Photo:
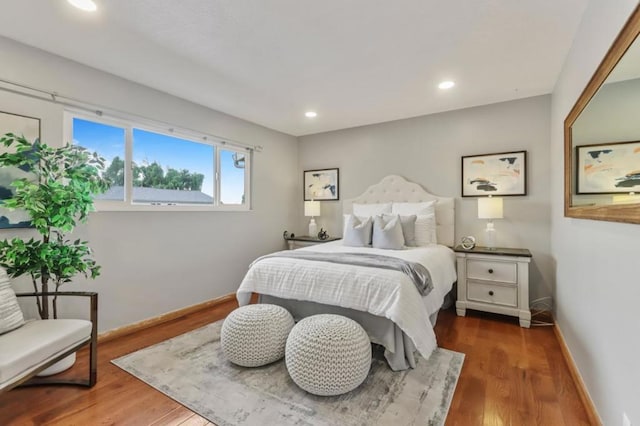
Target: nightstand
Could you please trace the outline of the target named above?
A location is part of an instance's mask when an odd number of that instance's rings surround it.
[[[303,247],[311,246],[328,242],[333,241],[341,239],[337,237],[330,237],[326,239],[322,240],[316,237],[306,236],[297,236],[292,238],[286,238],[289,250],[291,250]]]
[[[520,327],[530,328],[531,314],[529,308],[529,266],[532,256],[528,249],[495,248],[477,247],[467,250],[458,245],[456,248],[458,284],[456,308],[458,316],[465,316],[467,309],[471,309],[514,316],[519,318]]]

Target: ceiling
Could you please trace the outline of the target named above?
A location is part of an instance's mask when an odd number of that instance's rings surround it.
[[[90,14],[73,8],[64,0],[2,0],[0,19],[1,35],[264,126],[297,136],[551,93],[588,0],[398,0],[390,1],[352,0],[280,0],[258,1],[218,0],[96,0],[98,11]],[[436,87],[441,80],[455,80],[456,86],[446,92]],[[303,115],[310,109],[319,114],[312,120]]]

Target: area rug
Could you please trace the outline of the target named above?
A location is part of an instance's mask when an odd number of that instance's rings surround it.
[[[314,396],[299,388],[289,377],[283,360],[263,367],[247,368],[236,366],[226,359],[220,345],[220,321],[111,361],[116,365],[212,422],[220,426],[243,425],[312,425],[316,426],[353,425],[443,425],[447,414],[464,359],[463,354],[439,348],[434,352],[429,360],[418,358],[416,368],[401,372],[392,372],[383,357],[382,350],[374,349],[374,357],[369,375],[363,384],[349,393],[333,397]]]

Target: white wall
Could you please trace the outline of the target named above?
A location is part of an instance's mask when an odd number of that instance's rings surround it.
[[[640,294],[638,267],[640,232],[640,226],[636,225],[563,218],[563,122],[570,110],[633,9],[638,3],[633,0],[592,0],[585,12],[583,19],[552,96],[551,145],[552,183],[551,202],[552,206],[551,227],[552,253],[557,264],[556,307],[557,322],[563,333],[573,357],[605,425],[621,425],[624,410],[634,425],[640,423],[640,410],[637,386],[640,381],[640,317],[637,313]]]
[[[27,84],[126,112],[247,143],[264,146],[264,150],[254,154],[252,174],[252,196],[253,210],[249,212],[100,212],[92,214],[87,225],[78,229],[76,235],[89,239],[103,273],[95,282],[78,279],[66,289],[98,290],[100,297],[100,331],[108,330],[230,293],[236,290],[250,262],[261,254],[285,248],[281,232],[296,221],[299,180],[297,165],[297,142],[295,138],[189,102],[149,88],[0,37],[0,78]],[[0,91],[0,110],[42,118],[42,141],[54,145],[62,142],[63,109],[60,105]],[[33,230],[2,231],[2,237],[33,234]],[[29,288],[26,279],[16,285],[21,288]],[[75,304],[70,309],[80,309]]]
[[[301,137],[299,149],[300,177],[303,170],[340,167],[340,200],[353,198],[388,174],[398,174],[421,185],[434,194],[456,198],[456,241],[467,234],[481,238],[487,222],[477,219],[477,202],[475,198],[461,198],[461,156],[524,150],[528,151],[528,196],[504,197],[504,219],[494,221],[498,232],[498,245],[530,248],[534,257],[531,272],[531,299],[552,294],[554,267],[550,254],[549,231],[549,132],[550,96],[531,98],[343,130]],[[322,203],[322,215],[317,221],[319,226],[326,227],[331,235],[341,235],[341,202],[327,201]],[[308,219],[303,216],[302,195],[297,203],[299,218],[296,232],[306,234]]]

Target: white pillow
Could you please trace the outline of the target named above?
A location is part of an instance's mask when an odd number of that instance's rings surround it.
[[[437,239],[436,224],[435,213],[430,215],[418,215],[415,224],[415,245],[420,247],[432,244],[437,244]]]
[[[370,217],[362,221],[358,218],[356,216],[350,215],[345,228],[345,232],[343,236],[343,244],[346,246],[363,247],[369,245],[371,241],[372,225],[372,221]]]
[[[364,216],[366,217],[352,215],[348,214],[344,214],[343,217],[343,236],[346,235],[347,229],[347,225],[351,217],[354,216],[361,222],[370,217],[368,216]]]
[[[17,299],[11,285],[11,283],[5,271],[0,268],[0,334],[2,334],[17,328],[24,324],[24,319],[23,314],[18,304]]]
[[[436,201],[428,201],[430,202],[408,203],[393,203],[392,210],[393,214],[408,215],[417,215],[415,226],[415,242],[417,246],[425,246],[431,244],[436,244],[437,240],[435,208]]]
[[[402,229],[404,240],[404,245],[411,247],[416,247],[415,234],[415,224],[417,217],[416,215],[405,216],[393,215],[383,215],[383,217],[387,222],[394,217],[399,217]]]
[[[389,217],[388,215],[389,221],[382,216],[376,216],[374,220],[373,227],[372,244],[373,248],[397,250],[403,249],[405,243],[399,215]]]
[[[364,217],[372,217],[380,215],[392,213],[392,203],[361,204],[357,203],[353,203],[352,208],[352,212],[355,216]]]
[[[405,216],[410,215],[424,215],[435,214],[435,205],[436,201],[431,201],[427,202],[415,202],[393,203],[391,213],[395,215],[397,214]]]

